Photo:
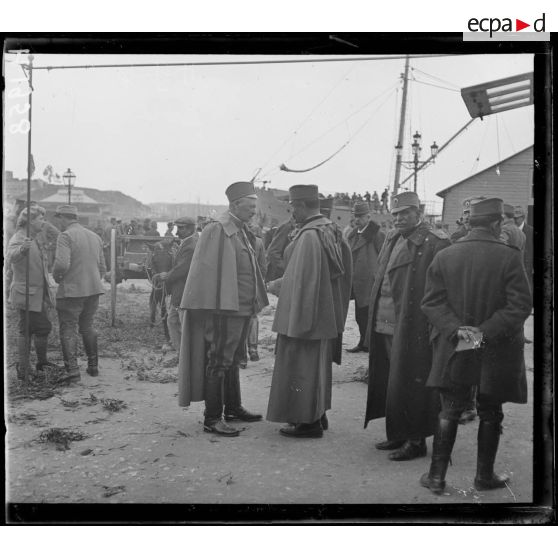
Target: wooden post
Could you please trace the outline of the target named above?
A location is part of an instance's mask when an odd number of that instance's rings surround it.
[[[404,139],[404,133],[406,114],[407,93],[408,85],[409,61],[409,55],[406,56],[404,75],[403,78],[403,88],[400,121],[398,140],[398,145],[402,147]],[[398,152],[396,156],[394,185],[393,190],[393,196],[397,195],[400,185],[399,183],[402,163],[402,153]]]
[[[116,290],[117,286],[116,277],[117,270],[116,245],[116,229],[112,227],[111,232],[111,250],[110,254],[111,262],[111,326],[114,327],[115,325],[116,295]]]

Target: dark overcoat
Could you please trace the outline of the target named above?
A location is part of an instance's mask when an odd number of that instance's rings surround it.
[[[171,295],[171,304],[175,307],[179,307],[181,302],[184,289],[192,261],[194,252],[199,236],[200,235],[196,232],[183,240],[182,241],[174,258],[173,266],[166,277],[165,282],[168,291]]]
[[[531,226],[526,223],[525,222],[522,231],[524,233],[526,241],[525,240],[524,259],[525,268],[526,270],[528,279],[532,287],[533,261],[534,239],[534,230]]]
[[[356,307],[361,308],[369,306],[369,299],[374,278],[378,265],[378,256],[381,250],[385,237],[378,224],[373,221],[369,221],[368,225],[362,233],[358,235],[358,229],[354,228],[349,234],[347,238],[348,243],[351,249],[353,262],[353,273],[352,296],[355,300]]]
[[[428,272],[426,290],[422,305],[422,309],[432,324],[433,364],[427,385],[446,389],[453,383],[465,385],[478,385],[481,394],[488,394],[504,401],[525,403],[527,399],[527,387],[525,374],[523,325],[531,310],[531,295],[520,251],[501,242],[482,229],[474,229],[467,236],[436,256]],[[483,349],[455,352],[457,327],[474,326],[480,328],[487,340]]]
[[[405,244],[396,257],[391,267],[387,269],[391,252],[400,235],[396,229],[388,234],[379,257],[378,271],[371,291],[368,330],[370,352],[368,393],[365,426],[373,419],[386,416],[386,432],[389,440],[415,439],[431,435],[437,419],[438,407],[434,391],[425,387],[431,367],[432,355],[429,340],[429,327],[428,322],[420,307],[424,292],[427,270],[437,252],[447,247],[450,243],[446,233],[423,222],[406,238]],[[388,273],[394,305],[396,324],[392,342],[391,360],[380,358],[382,351],[377,345],[379,336],[373,334],[382,281],[386,272]]]

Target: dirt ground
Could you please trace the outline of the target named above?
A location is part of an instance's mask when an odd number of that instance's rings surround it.
[[[419,485],[420,475],[429,469],[432,440],[428,440],[429,456],[409,462],[390,462],[385,452],[374,450],[374,443],[384,439],[384,420],[376,420],[363,429],[367,385],[362,379],[367,367],[367,354],[345,354],[342,366],[333,365],[333,409],[328,413],[330,427],[322,439],[289,439],[279,435],[280,424],[265,422],[245,424],[239,438],[224,438],[202,432],[203,403],[196,403],[186,410],[177,406],[176,355],[165,347],[162,326],[149,328],[148,296],[150,288],[147,281],[135,280],[117,286],[117,327],[110,327],[110,294],[103,295],[95,323],[99,331],[100,375],[95,378],[85,375],[85,359],[81,356],[82,383],[69,387],[55,383],[61,374],[56,369],[40,375],[25,392],[15,378],[15,314],[7,307],[7,348],[5,420],[6,426],[7,500],[14,503],[207,503],[219,504],[256,503],[290,504],[295,503],[383,504],[388,503],[530,503],[532,490],[533,344],[525,345],[530,395],[528,405],[505,404],[504,432],[497,459],[497,471],[511,474],[508,489],[479,493],[471,486],[475,471],[477,421],[460,427],[447,478],[447,493],[437,497]],[[260,316],[260,360],[240,372],[244,406],[265,415],[273,367],[274,334],[270,331],[276,299],[271,295],[271,304]],[[358,331],[351,305],[344,342],[346,349],[356,343]],[[58,343],[57,324],[55,318],[48,358],[62,365]],[[532,318],[526,323],[526,336],[532,340]]]

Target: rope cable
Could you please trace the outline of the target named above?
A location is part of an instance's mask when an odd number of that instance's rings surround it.
[[[412,70],[416,71],[441,83],[452,86],[455,90],[459,91],[460,87],[456,84],[453,83],[446,80],[444,80],[417,68],[412,67]]]

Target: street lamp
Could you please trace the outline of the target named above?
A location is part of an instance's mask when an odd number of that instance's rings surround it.
[[[421,141],[422,137],[418,130],[413,136],[413,141],[411,145],[413,157],[413,161],[401,161],[408,166],[406,167],[414,169],[414,192],[417,193],[417,180],[419,165],[421,169],[427,165],[434,162],[438,154],[439,148],[435,141],[433,143],[430,147],[431,153],[431,157],[425,161],[421,161],[420,158],[422,150]],[[403,148],[400,143],[396,147],[397,155],[401,156]]]
[[[70,168],[69,167],[65,173],[64,173],[63,177],[64,185],[67,186],[68,190],[68,204],[71,204],[71,189],[74,185],[75,183],[76,175],[72,172]]]

